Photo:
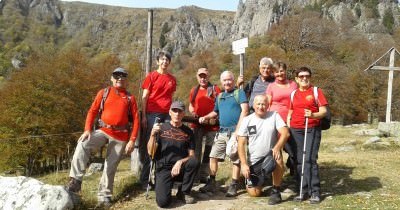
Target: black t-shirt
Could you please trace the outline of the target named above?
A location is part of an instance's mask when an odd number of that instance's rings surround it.
[[[179,160],[185,158],[189,155],[189,150],[194,150],[195,146],[194,137],[193,133],[191,129],[185,125],[183,125],[177,128],[172,126],[169,122],[161,124],[161,127],[158,140],[158,145],[157,150],[155,155],[155,159],[157,163],[157,168],[165,166],[166,167],[171,167]]]

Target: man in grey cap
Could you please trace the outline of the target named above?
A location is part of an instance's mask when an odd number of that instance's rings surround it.
[[[133,151],[136,138],[138,133],[140,121],[135,97],[126,90],[128,72],[124,69],[120,67],[114,70],[111,76],[112,86],[103,89],[99,91],[87,114],[84,132],[80,137],[71,162],[70,181],[66,187],[69,192],[78,193],[81,189],[81,185],[85,172],[86,167],[90,157],[90,153],[108,144],[104,165],[103,173],[99,184],[98,199],[98,206],[107,207],[111,206],[111,201],[114,179],[117,168],[123,153],[129,154]],[[98,124],[99,128],[93,129],[95,123],[98,116]]]
[[[160,124],[158,123],[153,126],[147,148],[149,156],[153,157],[156,162],[155,169],[156,177],[155,184],[156,201],[158,206],[163,208],[168,206],[171,202],[171,189],[174,181],[182,181],[182,185],[178,189],[176,197],[188,204],[194,203],[195,199],[191,195],[191,190],[197,170],[199,166],[199,163],[194,154],[195,145],[193,133],[190,128],[183,124],[182,122],[185,112],[185,107],[182,101],[174,101],[171,105],[169,112],[171,118],[170,122]]]

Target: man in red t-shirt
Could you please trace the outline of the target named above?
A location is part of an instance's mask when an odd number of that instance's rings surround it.
[[[143,168],[140,177],[140,181],[142,185],[142,190],[147,188],[150,166],[150,158],[147,153],[146,145],[147,145],[154,122],[157,117],[163,122],[167,119],[170,120],[169,109],[172,103],[172,99],[173,95],[176,90],[176,79],[168,70],[171,60],[171,56],[168,52],[161,51],[157,56],[157,61],[158,69],[149,73],[144,80],[142,86],[143,91],[142,100],[142,119],[141,123],[144,133],[143,138],[140,139],[139,150]]]
[[[189,99],[189,110],[192,115],[196,117],[202,117],[213,111],[215,103],[215,99],[220,92],[221,92],[218,86],[214,85],[209,82],[209,71],[205,68],[200,68],[197,72],[197,80],[199,84],[191,89]],[[199,171],[197,176],[200,182],[206,183],[209,175],[209,156],[212,146],[215,135],[219,128],[219,126],[213,125],[206,125],[192,124],[192,126],[195,138],[195,155],[198,161],[201,163]],[[204,151],[202,156],[203,146],[202,148],[203,141],[203,137],[205,137],[205,146]],[[209,124],[213,124],[211,121]]]
[[[74,193],[78,193],[81,188],[81,184],[90,155],[91,151],[98,149],[108,144],[107,149],[102,177],[100,181],[98,195],[98,205],[106,206],[110,206],[113,189],[114,177],[120,160],[123,153],[130,154],[134,149],[134,145],[139,129],[139,119],[135,97],[129,94],[126,89],[127,85],[127,78],[128,74],[125,69],[119,67],[113,71],[111,78],[112,86],[99,91],[87,114],[84,133],[80,137],[71,162],[70,180],[67,186],[67,190]],[[96,117],[100,112],[99,121],[100,129],[92,130]],[[104,94],[104,91],[108,91],[108,94]],[[102,99],[106,96],[105,100]]]

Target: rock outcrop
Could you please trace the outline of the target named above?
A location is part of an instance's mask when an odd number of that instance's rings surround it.
[[[0,205],[1,209],[18,209],[53,210],[58,210],[73,209],[73,203],[67,191],[61,186],[53,186],[45,184],[35,179],[21,176],[17,177],[4,177],[0,176]]]

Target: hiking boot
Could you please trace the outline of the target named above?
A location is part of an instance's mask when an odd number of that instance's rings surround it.
[[[184,194],[179,188],[178,191],[176,195],[177,199],[181,200],[186,204],[191,204],[195,203],[195,198],[189,194]]]
[[[74,178],[70,177],[70,179],[66,187],[67,191],[71,192],[76,193],[80,192],[81,188],[82,181],[81,183],[81,181]]]
[[[111,197],[103,197],[103,200],[99,200],[96,206],[95,205],[95,209],[108,209],[112,206],[112,202]]]
[[[300,202],[308,199],[309,197],[307,193],[306,194],[302,194],[304,195],[302,196],[299,195],[294,198],[293,201],[298,202]]]
[[[309,202],[310,200],[310,204],[319,204],[321,201],[321,199],[319,195],[313,194],[310,199]]]
[[[201,164],[201,165],[198,172],[198,181],[201,183],[207,183],[209,174],[209,164]]]
[[[237,190],[238,186],[237,185],[239,184],[235,183],[231,183],[226,194],[224,195],[227,197],[233,197],[237,196]]]
[[[269,205],[275,205],[281,202],[282,202],[281,194],[279,190],[280,189],[272,188],[271,194],[269,199],[268,202]]]
[[[208,181],[206,185],[200,188],[199,189],[200,192],[205,193],[210,192],[214,193],[216,190],[216,181],[213,179],[208,179]]]

